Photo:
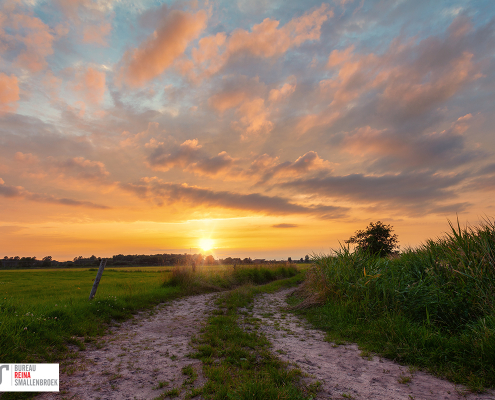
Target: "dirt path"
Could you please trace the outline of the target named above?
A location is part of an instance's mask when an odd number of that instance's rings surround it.
[[[188,377],[182,370],[190,365],[198,376],[193,384],[187,385],[189,388],[201,386],[204,382],[200,361],[186,357],[192,350],[189,344],[192,336],[198,334],[201,326],[214,308],[214,293],[183,298],[161,305],[151,311],[139,313],[132,319],[122,324],[112,333],[98,340],[96,344],[89,346],[69,369],[69,374],[60,374],[60,393],[44,393],[36,398],[40,400],[57,399],[153,399],[174,388],[180,389],[180,398],[184,398],[186,391],[182,386]]]
[[[260,328],[273,345],[275,351],[284,360],[298,365],[300,369],[322,383],[321,390],[316,398],[321,399],[393,400],[430,399],[438,400],[477,399],[495,399],[495,393],[478,395],[474,394],[463,395],[464,389],[449,382],[419,371],[412,374],[407,367],[401,366],[391,361],[375,356],[371,359],[360,356],[361,352],[355,344],[336,346],[324,341],[325,333],[308,327],[307,323],[290,313],[283,312],[283,308],[287,306],[285,299],[294,289],[288,289],[276,293],[263,295],[256,298],[253,310],[253,317],[261,318]]]

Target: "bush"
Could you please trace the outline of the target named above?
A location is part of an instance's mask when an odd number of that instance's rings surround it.
[[[398,242],[397,235],[392,235],[392,225],[385,225],[379,221],[375,223],[371,222],[365,231],[358,230],[350,239],[345,241],[345,243],[352,244],[357,244],[357,248],[371,254],[377,254],[381,257],[392,254],[397,247]]]

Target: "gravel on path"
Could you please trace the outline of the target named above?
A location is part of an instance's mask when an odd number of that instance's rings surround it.
[[[37,400],[68,399],[79,399],[83,400],[96,399],[153,399],[174,388],[178,388],[180,392],[179,398],[184,398],[187,392],[184,382],[189,389],[204,385],[201,362],[187,357],[193,350],[190,344],[191,338],[199,333],[200,329],[215,306],[214,302],[216,294],[206,294],[183,298],[162,304],[148,311],[141,312],[117,327],[112,332],[96,341],[96,345],[89,345],[87,349],[80,352],[74,363],[67,368],[67,373],[60,374],[60,393],[45,393],[38,396]],[[188,376],[183,373],[183,368],[191,366],[198,376],[193,384],[187,384]]]
[[[321,382],[321,389],[317,395],[317,399],[396,400],[462,400],[495,400],[495,392],[479,394],[468,393],[465,388],[421,371],[413,371],[390,360],[361,352],[356,344],[337,345],[325,341],[325,333],[309,326],[308,322],[289,312],[284,311],[287,307],[286,298],[295,289],[288,289],[274,293],[257,296],[252,312],[252,316],[261,320],[259,328],[273,345],[273,350],[285,361],[295,364],[314,381]]]

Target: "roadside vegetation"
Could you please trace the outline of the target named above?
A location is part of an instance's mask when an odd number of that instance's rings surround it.
[[[295,276],[298,272],[298,268],[293,264],[267,264],[269,265],[257,266],[247,265],[231,266],[227,268],[180,266],[175,267],[171,272],[170,276],[167,276],[163,284],[164,287],[180,287],[182,291],[188,294],[202,293],[206,291],[220,291],[237,287],[249,283],[257,285],[268,283],[275,280],[287,278]]]
[[[390,251],[388,257],[381,257],[379,252],[373,253],[358,245],[353,253],[345,246],[331,255],[314,256],[314,266],[307,271],[305,283],[298,292],[298,298],[291,299],[294,309],[299,309],[314,325],[327,331],[330,341],[355,341],[366,350],[376,352],[397,361],[427,370],[457,383],[461,383],[476,391],[488,387],[495,387],[495,223],[486,219],[480,226],[462,228],[449,222],[451,230],[443,237],[428,241],[417,249],[409,249],[399,254]]]

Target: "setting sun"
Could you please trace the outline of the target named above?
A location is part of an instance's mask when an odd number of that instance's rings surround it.
[[[214,241],[213,239],[203,238],[204,239],[200,239],[200,246],[203,251],[208,251],[212,249],[214,245]]]

